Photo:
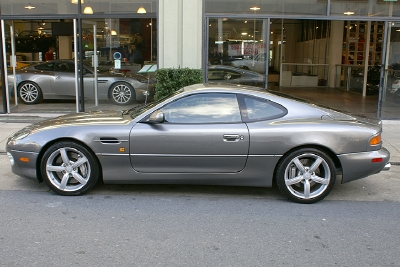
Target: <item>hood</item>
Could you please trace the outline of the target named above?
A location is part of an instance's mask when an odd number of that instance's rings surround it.
[[[50,128],[59,126],[70,125],[68,126],[74,125],[78,126],[83,125],[107,125],[114,124],[118,125],[125,124],[129,123],[131,120],[129,116],[123,115],[123,110],[105,110],[103,111],[96,111],[81,113],[70,114],[57,117],[42,121],[32,125],[32,128],[37,129],[46,128],[50,127]]]

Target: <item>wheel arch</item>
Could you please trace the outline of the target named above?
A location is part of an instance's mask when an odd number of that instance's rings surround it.
[[[296,150],[303,149],[316,149],[320,150],[328,155],[332,160],[334,162],[337,173],[342,171],[342,166],[340,161],[336,154],[330,149],[327,147],[321,145],[313,144],[303,144],[303,145],[295,147],[292,148],[282,155],[281,157],[275,166],[274,170],[273,181],[276,181],[277,171],[278,167],[286,156]]]
[[[74,142],[80,145],[85,147],[88,151],[90,151],[100,167],[100,177],[99,177],[102,181],[103,177],[103,173],[102,166],[100,163],[100,161],[97,156],[91,148],[85,143],[80,140],[72,138],[66,138],[65,137],[61,138],[55,139],[49,142],[45,145],[44,145],[39,153],[36,163],[36,172],[37,178],[39,182],[43,182],[43,180],[41,172],[41,163],[44,155],[47,150],[51,146],[59,142]]]

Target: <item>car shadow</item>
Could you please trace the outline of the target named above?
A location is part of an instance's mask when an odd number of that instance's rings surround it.
[[[144,195],[151,195],[155,194],[159,195],[192,196],[200,196],[213,197],[228,196],[234,197],[238,196],[243,197],[273,199],[284,199],[276,185],[270,188],[256,187],[229,186],[201,185],[177,185],[173,184],[163,185],[138,184],[134,185],[123,185],[105,184],[102,182],[98,182],[94,188],[88,194],[121,194]]]

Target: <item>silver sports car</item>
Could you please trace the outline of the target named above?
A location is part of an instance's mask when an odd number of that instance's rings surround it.
[[[200,184],[271,187],[275,180],[282,194],[294,202],[307,203],[317,202],[328,195],[337,180],[344,183],[390,169],[389,153],[382,145],[381,137],[382,125],[360,121],[353,117],[337,112],[276,95],[256,87],[244,89],[237,86],[214,86],[198,84],[183,88],[173,95],[153,103],[123,111],[99,111],[66,115],[33,124],[15,133],[8,138],[6,149],[15,174],[46,183],[53,191],[63,195],[78,195],[89,191],[100,178],[106,183],[137,184]]]
[[[30,65],[17,71],[15,77],[18,96],[24,104],[37,104],[43,99],[74,99],[76,95],[75,84],[75,63],[71,60],[53,60],[46,62]],[[97,72],[98,76],[97,82],[98,86],[98,99],[111,99],[115,104],[122,105],[126,105],[131,103],[135,100],[145,99],[146,95],[151,95],[154,90],[154,84],[149,82],[146,76],[140,75],[136,75],[126,76],[122,74],[112,74],[106,69],[99,67]],[[84,62],[83,76],[84,84],[84,94],[85,98],[95,99],[95,87],[94,70],[89,62]],[[9,74],[8,81],[10,91],[13,91],[14,83],[14,76]]]

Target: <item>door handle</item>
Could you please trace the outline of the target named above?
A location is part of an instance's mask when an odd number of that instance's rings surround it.
[[[224,141],[237,141],[242,140],[245,138],[241,135],[235,134],[225,134],[223,135]]]

